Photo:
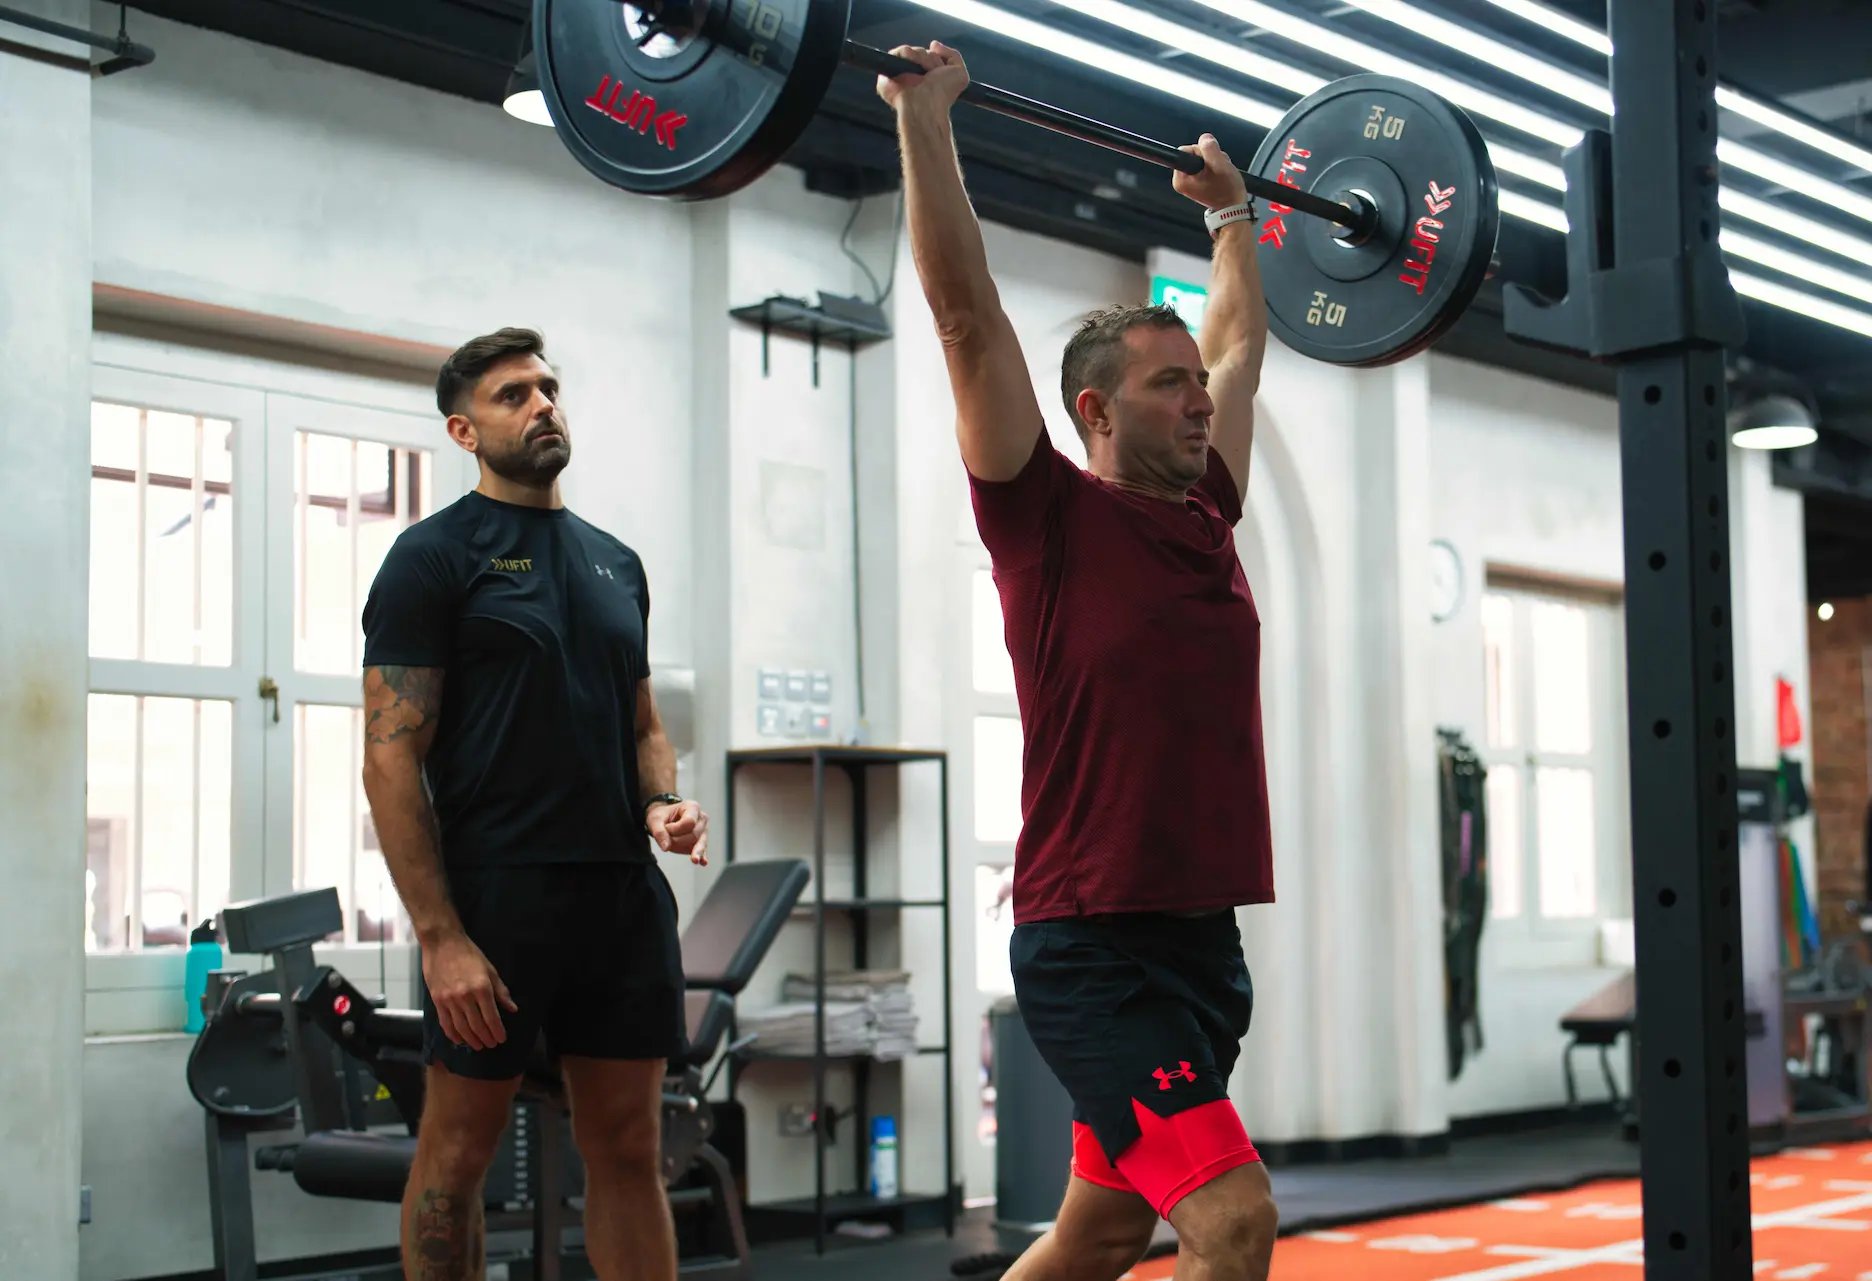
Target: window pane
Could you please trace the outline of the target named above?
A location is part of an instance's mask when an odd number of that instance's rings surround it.
[[[1001,604],[991,571],[983,569],[974,572],[972,594],[973,676],[975,690],[986,693],[1015,693],[1013,668],[1005,640]]]
[[[1484,595],[1481,608],[1484,638],[1486,720],[1487,744],[1493,747],[1515,746],[1519,741],[1515,701],[1514,608],[1511,598],[1496,592]]]
[[[141,943],[144,947],[186,945],[196,845],[196,705],[190,700],[151,697],[143,700],[142,814]]]
[[[213,485],[231,484],[233,473],[234,425],[231,421],[216,419],[202,419],[202,431],[203,479]]]
[[[1012,898],[1013,868],[1011,864],[980,864],[976,866],[975,887],[976,894],[977,984],[979,991],[999,995],[1013,993],[1010,960],[1010,943],[1014,923]]]
[[[403,529],[434,510],[426,481],[411,495],[411,477],[428,475],[429,454],[384,444],[301,431],[296,480],[299,496],[295,532],[297,644],[295,662],[299,670],[341,675],[357,672],[362,654],[361,610],[363,602],[387,552]]]
[[[197,527],[193,491],[151,484],[145,494],[144,640],[142,657],[147,661],[186,664],[195,663],[195,550]]]
[[[1018,837],[1021,825],[1020,791],[1022,772],[1022,739],[1018,718],[982,716],[974,719],[974,785],[975,833],[977,841],[1012,842]]]
[[[128,696],[92,694],[88,700],[87,737],[87,841],[85,883],[85,938],[87,951],[115,951],[126,946],[136,835],[136,698]]]
[[[134,407],[94,402],[91,409],[92,466],[134,473],[138,470],[141,432],[141,411]]]
[[[296,708],[295,817],[295,887],[301,889],[336,887],[348,922],[355,900],[352,872],[356,852],[355,797],[361,788],[358,750],[362,732],[357,709],[343,706],[301,704]]]
[[[1489,890],[1492,916],[1499,918],[1519,917],[1524,909],[1524,872],[1523,813],[1521,803],[1521,771],[1512,766],[1490,765],[1485,785]]]
[[[235,503],[231,492],[205,493],[200,523],[201,557],[200,643],[199,662],[205,666],[229,666],[233,662]]]
[[[1589,633],[1586,611],[1578,606],[1553,602],[1536,602],[1531,605],[1531,620],[1538,746],[1543,751],[1584,754],[1592,750]]]
[[[190,928],[226,905],[229,890],[232,837],[232,706],[229,702],[95,694],[88,699],[87,820],[85,935],[88,952],[185,945]]]
[[[300,485],[298,499],[296,599],[297,637],[295,665],[299,670],[344,675],[355,669],[351,634],[359,625],[352,612],[352,530],[347,519],[351,480],[352,441],[327,435],[299,432]]]
[[[90,527],[89,612],[90,655],[101,658],[134,659],[138,656],[138,566],[137,487],[133,479],[126,481],[93,477],[91,485]]]
[[[192,416],[152,410],[147,413],[145,429],[146,469],[151,478],[165,477],[191,483],[197,472],[197,448],[198,420]]]
[[[191,924],[197,924],[210,915],[218,912],[230,901],[233,813],[232,702],[212,700],[200,703],[199,829],[196,901]]]
[[[92,413],[91,541],[89,575],[91,655],[99,657],[224,667],[231,662],[233,645],[232,423],[225,420],[94,403]]]
[[[1541,914],[1549,918],[1588,918],[1596,913],[1596,831],[1593,775],[1587,769],[1541,768],[1537,773],[1538,835]]]

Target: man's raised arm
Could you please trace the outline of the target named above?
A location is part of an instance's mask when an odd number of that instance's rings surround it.
[[[1209,392],[1216,406],[1211,426],[1211,446],[1228,466],[1242,496],[1246,496],[1255,425],[1254,401],[1258,391],[1268,332],[1266,309],[1258,269],[1255,221],[1247,216],[1223,223],[1216,232],[1211,271],[1211,288],[1199,337],[1201,355],[1210,372]],[[1172,182],[1176,189],[1211,211],[1232,210],[1241,213],[1248,202],[1246,189],[1235,166],[1212,135],[1205,135],[1198,145],[1184,148],[1203,157],[1206,166],[1200,175],[1176,174]]]
[[[896,110],[904,169],[906,216],[913,260],[941,338],[957,408],[957,431],[964,464],[977,479],[993,482],[1013,479],[1031,457],[1044,424],[1023,353],[990,274],[980,227],[963,185],[949,112],[969,81],[961,55],[939,43],[929,48],[899,47],[892,52],[928,68],[928,74],[879,79],[878,92]]]

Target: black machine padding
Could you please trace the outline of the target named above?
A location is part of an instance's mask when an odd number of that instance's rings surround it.
[[[682,936],[681,945],[687,987],[693,992],[698,989],[737,994],[747,985],[797,902],[811,875],[805,860],[789,859],[728,864],[719,874]]]
[[[236,954],[271,954],[294,946],[314,944],[343,930],[343,915],[337,890],[330,886],[227,907],[219,915],[228,950]]]

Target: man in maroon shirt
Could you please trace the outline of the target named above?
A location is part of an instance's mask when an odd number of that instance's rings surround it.
[[[968,82],[961,56],[941,44],[895,50],[928,70],[878,83],[897,114],[912,254],[945,350],[978,529],[992,557],[1023,722],[1022,830],[1016,850],[1012,963],[1019,1005],[1035,1044],[1074,1100],[1074,1173],[1056,1224],[1007,1274],[1012,1281],[1113,1281],[1142,1257],[1160,1215],[1178,1230],[1180,1281],[1260,1281],[1267,1276],[1278,1222],[1267,1175],[1226,1090],[1253,1007],[1234,907],[1274,899],[1259,695],[1259,618],[1233,543],[1247,480],[1266,324],[1254,248],[1254,211],[1238,171],[1210,135],[1199,142],[1204,172],[1174,177],[1175,188],[1208,210],[1215,284],[1199,343],[1167,308],[1111,307],[1088,318],[1065,350],[1061,393],[1087,451],[1089,472],[1071,463],[1051,445],[1016,334],[1001,306],[957,162],[949,111]]]

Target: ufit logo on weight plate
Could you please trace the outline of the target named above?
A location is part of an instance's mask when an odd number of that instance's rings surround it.
[[[648,134],[653,125],[658,142],[673,152],[677,147],[676,132],[689,121],[686,115],[672,108],[658,114],[656,98],[633,89],[629,98],[620,104],[624,88],[624,83],[604,74],[592,96],[586,100],[585,105],[642,134]]]

